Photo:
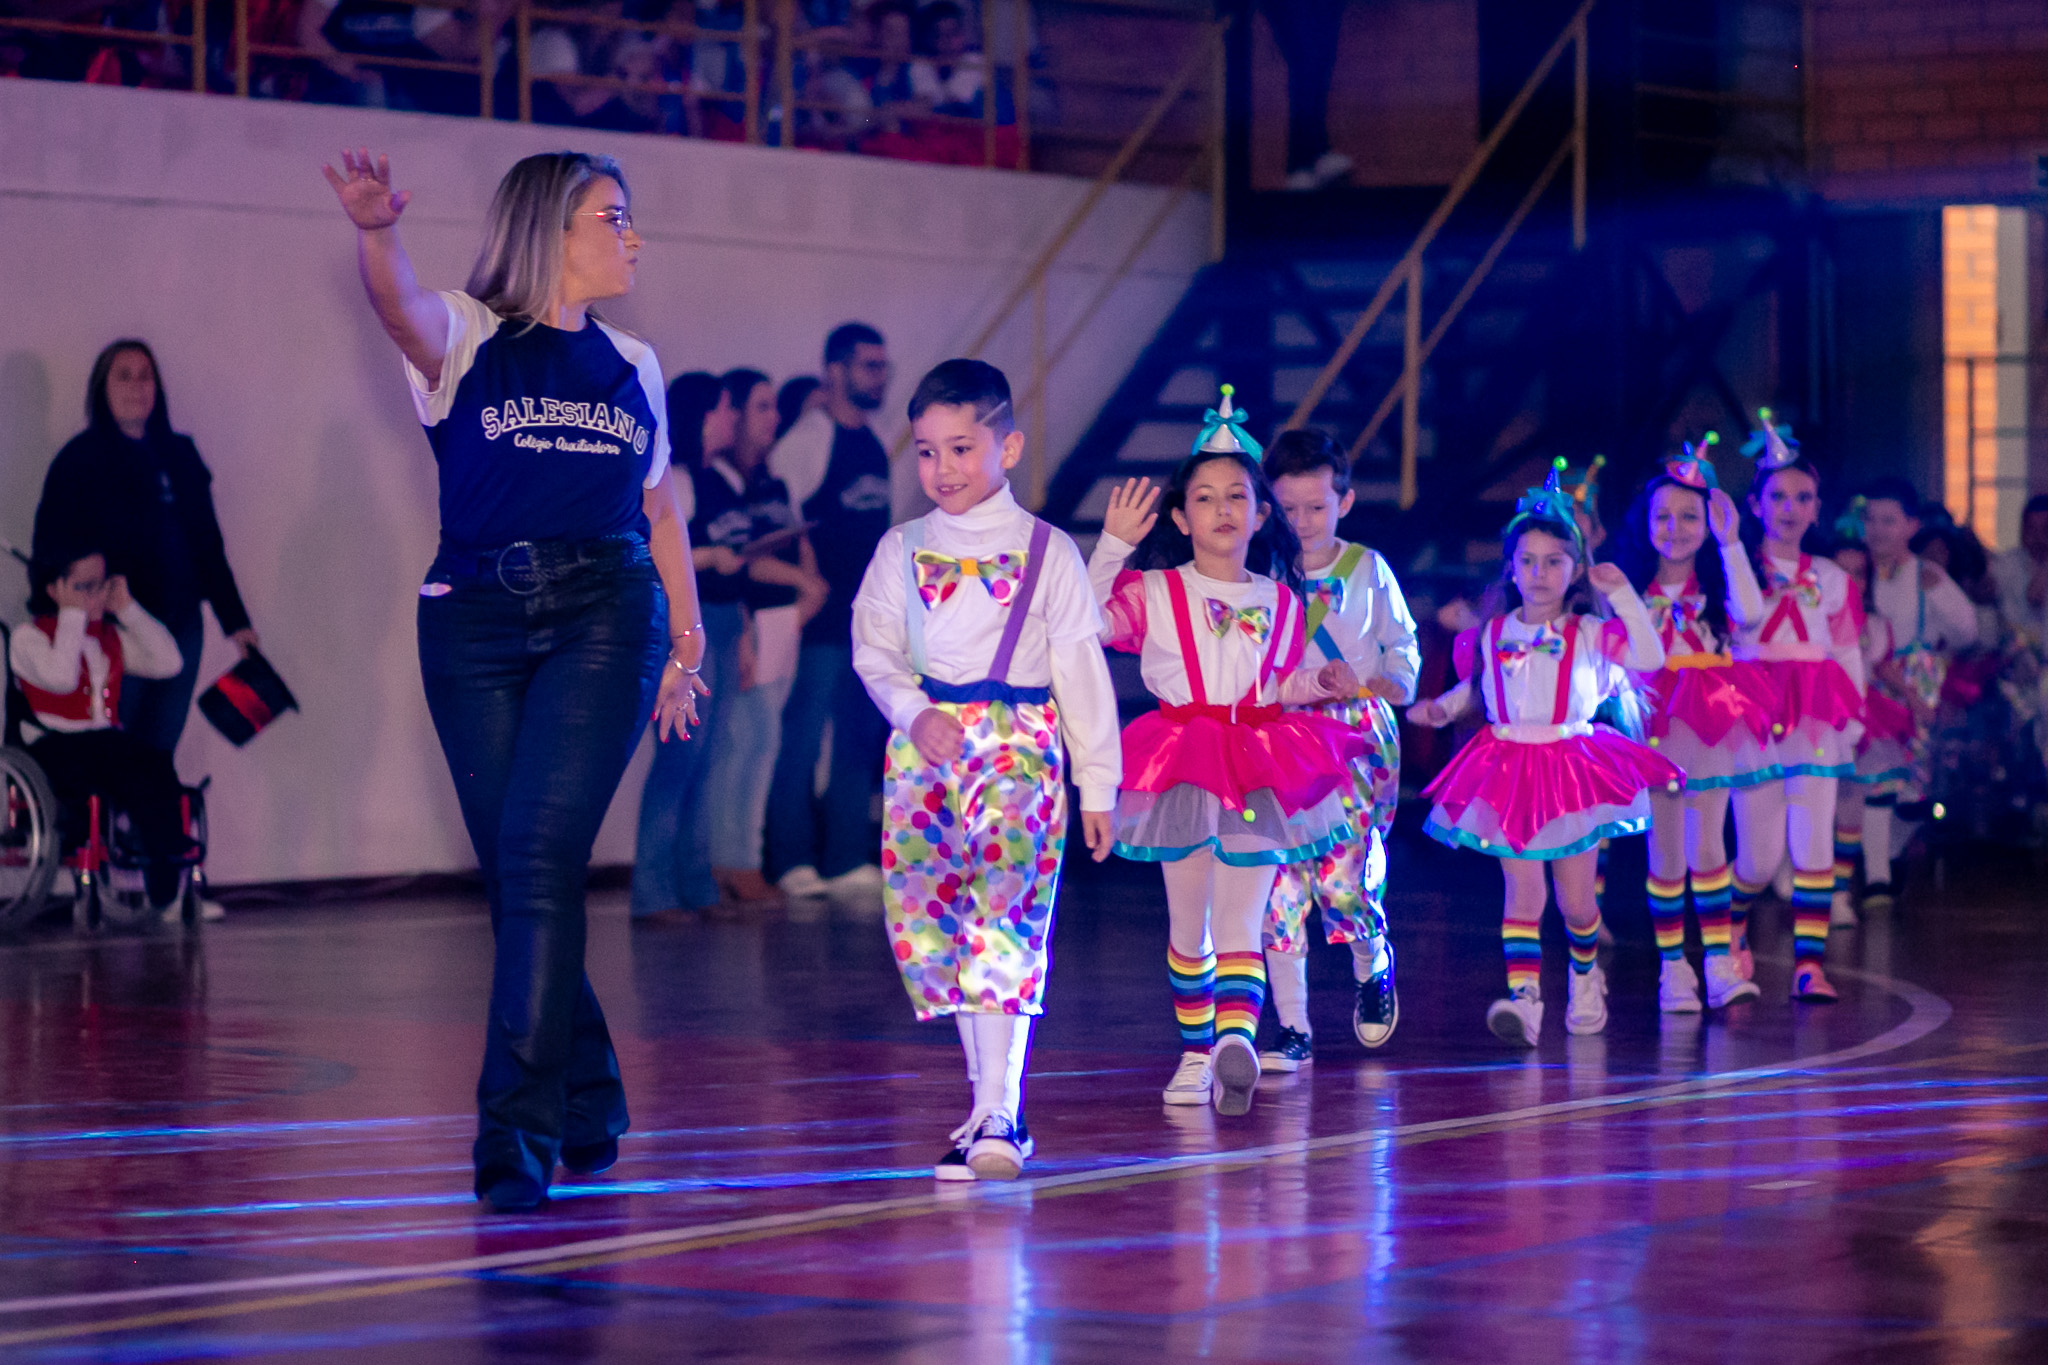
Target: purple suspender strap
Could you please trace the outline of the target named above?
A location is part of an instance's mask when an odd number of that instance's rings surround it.
[[[1007,685],[1011,661],[1034,597],[1049,542],[1050,524],[1042,519],[1034,517],[1024,574],[1010,605],[1002,636],[988,673],[989,680]]]

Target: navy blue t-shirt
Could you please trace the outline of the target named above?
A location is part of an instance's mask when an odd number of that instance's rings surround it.
[[[803,506],[804,519],[812,524],[810,535],[820,573],[830,587],[826,605],[807,625],[803,637],[804,643],[850,645],[853,601],[875,549],[892,524],[889,459],[879,439],[865,426],[857,428],[836,427],[830,459],[822,483]]]
[[[467,293],[443,291],[450,318],[449,346],[438,386],[430,389],[416,367],[405,364],[416,407],[439,465],[442,544],[458,550],[492,550],[518,541],[581,540],[647,529],[641,493],[659,482],[670,460],[664,388],[653,348],[594,319],[577,332],[505,321]]]
[[[796,524],[786,485],[758,466],[750,478],[741,476],[729,463],[715,459],[692,475],[695,509],[688,529],[692,546],[722,546],[738,551],[757,539]],[[745,571],[727,575],[708,569],[697,570],[700,600],[709,603],[741,602],[755,610],[787,605],[797,600],[796,588],[754,581]],[[793,543],[774,553],[788,563],[799,563],[799,551]]]

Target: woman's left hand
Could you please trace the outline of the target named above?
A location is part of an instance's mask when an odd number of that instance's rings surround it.
[[[655,732],[658,741],[666,742],[672,733],[677,739],[688,739],[690,726],[698,723],[697,696],[711,696],[711,690],[695,670],[701,666],[705,653],[703,630],[699,629],[672,637],[672,650],[662,669],[654,715]]]
[[[253,627],[246,627],[231,634],[228,639],[240,649],[242,656],[246,659],[260,647],[260,636]]]

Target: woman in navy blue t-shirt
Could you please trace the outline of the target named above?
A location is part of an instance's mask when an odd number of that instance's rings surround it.
[[[577,1175],[610,1167],[629,1120],[617,1062],[601,1010],[584,973],[584,883],[594,838],[651,707],[659,739],[682,738],[693,723],[704,644],[686,526],[673,489],[660,369],[650,346],[598,319],[591,306],[629,291],[640,249],[622,170],[609,158],[566,152],[526,157],[504,176],[491,207],[484,244],[465,291],[423,290],[396,232],[409,195],[392,191],[387,158],[344,153],[344,172],[323,168],[357,230],[360,272],[376,315],[403,355],[414,401],[439,468],[441,549],[420,590],[418,635],[425,693],[487,885],[496,949],[474,1154],[477,1194],[502,1211],[541,1204],[557,1161]]]

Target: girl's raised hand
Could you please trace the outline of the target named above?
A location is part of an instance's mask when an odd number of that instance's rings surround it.
[[[1145,478],[1133,478],[1112,489],[1103,522],[1104,533],[1131,545],[1138,545],[1155,525],[1158,515],[1156,509],[1161,490]]]
[[[1734,500],[1723,490],[1716,488],[1708,492],[1708,519],[1710,530],[1717,543],[1724,546],[1735,542],[1740,534],[1740,512]]]
[[[380,154],[373,159],[365,148],[354,152],[344,151],[342,155],[345,175],[336,172],[331,165],[323,165],[323,173],[335,191],[346,214],[359,230],[372,231],[388,228],[396,224],[409,201],[409,192],[392,192],[388,156]]]
[[[1588,566],[1587,575],[1589,583],[1605,597],[1611,598],[1618,592],[1628,589],[1630,584],[1626,573],[1615,564],[1602,562]]]

